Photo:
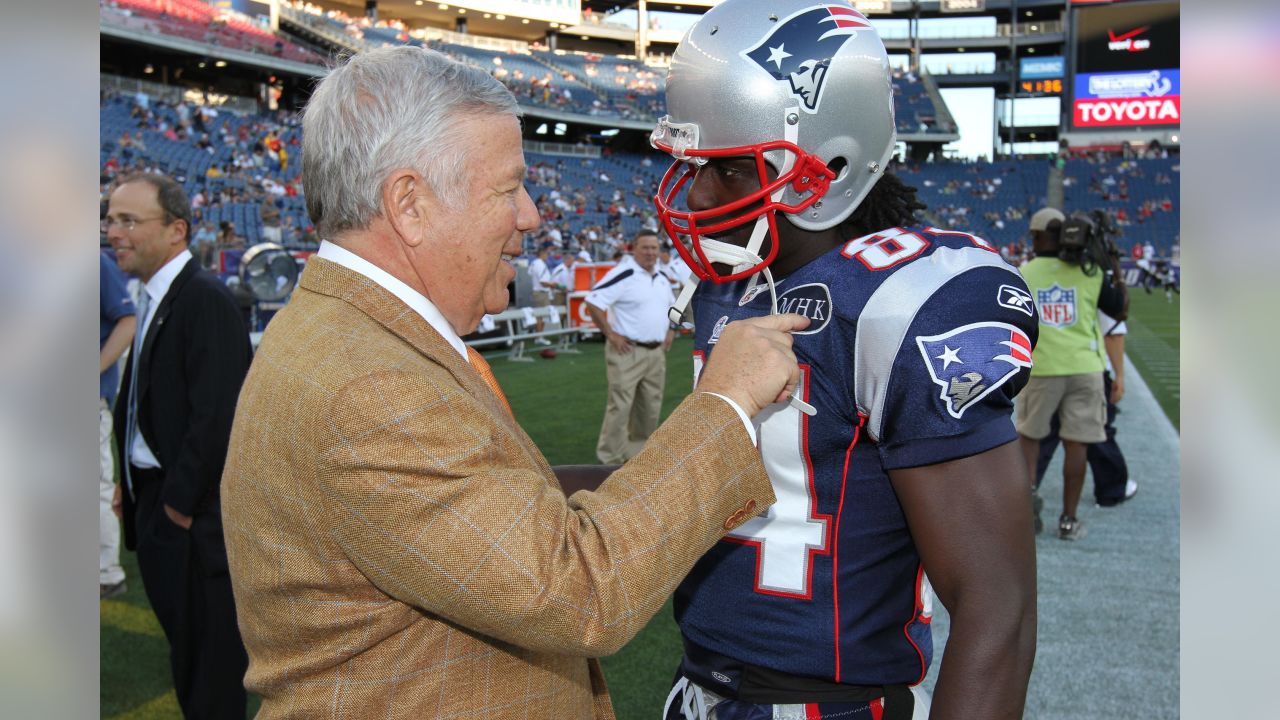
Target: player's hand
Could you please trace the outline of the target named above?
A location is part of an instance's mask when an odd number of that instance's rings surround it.
[[[799,382],[799,371],[793,350],[791,332],[803,329],[809,325],[809,318],[796,314],[782,314],[753,318],[729,323],[725,328],[701,375],[697,390],[721,394],[732,399],[752,418],[769,404],[786,401]]]
[[[632,344],[628,339],[616,332],[611,332],[606,338],[609,345],[618,353],[623,355],[628,354],[632,351]]]
[[[112,511],[118,519],[122,519],[123,508],[122,507],[122,485],[117,484],[114,489],[111,504]]]
[[[1118,404],[1124,395],[1124,381],[1122,376],[1117,376],[1113,378],[1110,401],[1111,404]]]

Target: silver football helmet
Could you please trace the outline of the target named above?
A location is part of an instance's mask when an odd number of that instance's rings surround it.
[[[895,122],[887,53],[877,33],[848,0],[727,0],[707,12],[686,34],[673,56],[666,87],[668,113],[652,131],[650,144],[676,158],[660,184],[655,204],[669,236],[698,279],[725,283],[764,271],[778,253],[777,211],[798,227],[812,231],[828,229],[847,219],[882,175],[895,145]],[[755,157],[761,190],[735,202],[703,211],[677,208],[681,192],[691,184],[698,167],[717,157]],[[745,248],[708,238],[753,221],[757,223]],[[758,256],[766,233],[772,238],[766,258]],[[733,269],[724,275],[711,266],[718,261]],[[765,164],[776,174],[770,181]]]

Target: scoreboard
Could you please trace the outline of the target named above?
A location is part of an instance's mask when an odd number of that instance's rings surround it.
[[[1060,95],[1063,90],[1063,82],[1061,78],[1053,79],[1019,80],[1019,91],[1024,94],[1045,95]]]
[[[1072,86],[1073,128],[1180,126],[1180,94],[1179,5],[1176,1],[1117,3],[1078,8],[1075,13],[1076,61]]]

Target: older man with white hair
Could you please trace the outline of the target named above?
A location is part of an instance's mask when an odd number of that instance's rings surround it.
[[[486,314],[504,310],[523,236],[540,223],[527,191],[517,106],[509,91],[486,73],[426,49],[404,46],[360,53],[331,71],[315,90],[303,117],[303,148],[308,210],[324,242],[305,269],[290,303],[271,321],[240,396],[224,480],[226,539],[242,633],[251,659],[245,685],[263,697],[259,718],[611,718],[612,709],[597,657],[613,653],[645,625],[702,553],[775,500],[747,419],[789,393],[799,376],[788,333],[808,323],[791,314],[729,326],[697,389],[653,436],[646,452],[618,470],[553,470],[518,424],[485,360],[461,341]],[[571,492],[578,483],[599,488]]]

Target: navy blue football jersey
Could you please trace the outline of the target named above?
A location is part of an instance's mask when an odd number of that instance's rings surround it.
[[[779,500],[764,513],[733,531],[703,557],[676,591],[675,614],[687,642],[735,660],[787,673],[858,685],[915,684],[922,680],[932,659],[932,593],[887,471],[929,465],[981,453],[1015,439],[1011,400],[1028,378],[1037,330],[1036,310],[1022,278],[987,242],[973,236],[930,228],[894,228],[851,241],[819,257],[777,284],[778,310],[809,316],[809,328],[794,334],[794,350],[801,367],[801,397],[817,411],[809,417],[789,404],[770,405],[755,418],[763,458]],[[695,373],[699,372],[727,322],[771,313],[768,288],[743,281],[718,285],[703,282],[695,294]],[[730,690],[737,679],[709,671],[718,678]]]

